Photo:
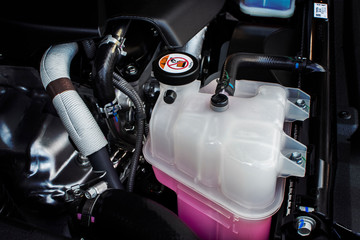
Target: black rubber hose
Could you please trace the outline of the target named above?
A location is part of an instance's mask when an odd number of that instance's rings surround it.
[[[124,79],[118,74],[114,73],[113,76],[114,76],[113,83],[115,87],[121,91],[130,98],[130,100],[134,103],[136,110],[136,135],[135,150],[132,156],[130,172],[127,184],[127,190],[132,193],[134,187],[136,172],[138,165],[139,159],[142,151],[143,139],[145,125],[144,125],[146,117],[145,109],[142,101],[135,89]]]
[[[94,171],[106,172],[105,176],[104,177],[105,180],[108,184],[110,188],[124,190],[124,187],[121,182],[118,175],[111,162],[109,156],[108,152],[106,147],[103,147],[103,148],[96,152],[88,156],[90,162],[92,166]]]
[[[121,55],[120,42],[122,38],[124,38],[130,23],[131,22],[126,22],[121,26],[120,26],[116,32],[112,34],[113,41],[103,42],[105,43],[101,44],[96,53],[94,65],[94,74],[95,84],[94,93],[100,107],[104,107],[107,104],[113,102],[115,98],[115,94],[112,82],[113,74],[115,66],[120,59]]]
[[[229,95],[233,95],[235,91],[235,84],[237,72],[242,68],[262,68],[276,70],[282,70],[304,72],[325,72],[325,69],[320,65],[309,60],[301,58],[294,58],[286,56],[271,56],[258,54],[246,53],[236,53],[227,57],[222,71],[220,80],[215,93],[219,93],[224,89]]]
[[[114,68],[119,59],[120,54],[118,50],[117,51],[118,46],[113,43],[109,43],[100,47],[97,52],[95,59],[95,84],[94,93],[100,107],[104,107],[105,105],[114,101],[115,97],[115,93],[112,82],[112,75],[114,71]]]
[[[134,194],[116,190],[108,190],[101,195],[95,204],[91,215],[94,220],[88,228],[89,232],[85,235],[87,239],[112,239],[116,236],[121,236],[122,239],[153,239],[176,240],[183,239],[190,240],[198,238],[180,218],[168,209],[153,201]]]
[[[82,46],[83,44],[84,51],[86,55],[89,60],[93,60],[96,54],[96,46],[94,41],[92,40],[86,40],[82,41]]]

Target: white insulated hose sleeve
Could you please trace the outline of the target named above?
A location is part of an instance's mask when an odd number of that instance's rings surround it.
[[[70,79],[70,65],[73,58],[78,51],[78,47],[77,43],[67,43],[49,47],[43,56],[40,67],[40,73],[42,81],[44,87],[53,99],[53,104],[65,127],[71,138],[79,150],[83,155],[88,156],[98,151],[107,145],[107,141],[100,128],[88,108],[74,88]]]

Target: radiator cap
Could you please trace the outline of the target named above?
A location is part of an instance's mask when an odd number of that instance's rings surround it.
[[[188,84],[196,80],[199,74],[199,64],[197,59],[193,56],[187,53],[179,52],[172,52],[170,53],[163,54],[159,57],[153,62],[153,67],[154,75],[160,82],[168,85],[177,86]]]

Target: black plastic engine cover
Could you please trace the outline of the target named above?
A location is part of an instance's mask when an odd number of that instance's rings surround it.
[[[105,15],[103,17],[107,22],[118,19],[130,19],[143,20],[154,24],[168,46],[173,47],[181,47],[213,19],[223,7],[225,0],[183,0],[179,1],[165,0],[134,0],[128,1],[108,0],[103,2],[103,6]]]

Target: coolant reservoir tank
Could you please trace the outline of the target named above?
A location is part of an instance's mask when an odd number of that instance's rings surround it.
[[[285,177],[290,176],[304,177],[306,161],[306,146],[291,138],[283,132],[284,121],[302,121],[308,118],[310,97],[299,89],[287,88],[277,84],[243,80],[236,83],[236,91],[234,96],[230,96],[228,100],[229,107],[226,111],[214,111],[210,105],[212,94],[199,93],[200,81],[194,81],[182,86],[173,86],[161,83],[161,90],[159,98],[154,108],[150,122],[150,133],[144,148],[144,156],[149,163],[172,178],[235,215],[244,219],[264,219],[274,214],[279,208],[283,200]],[[170,90],[176,94],[176,99],[170,104],[164,101],[164,94]],[[296,103],[302,102],[302,105]]]

